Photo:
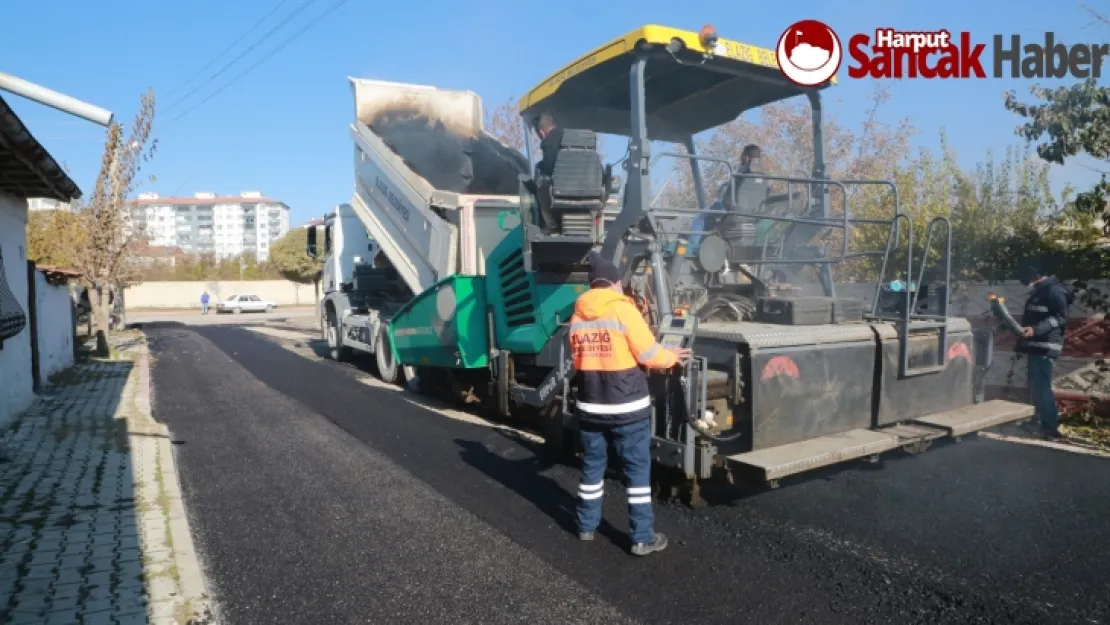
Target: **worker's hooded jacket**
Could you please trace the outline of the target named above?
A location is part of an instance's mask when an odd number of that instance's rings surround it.
[[[1069,319],[1069,308],[1074,299],[1073,291],[1053,277],[1048,277],[1035,285],[1032,292],[1026,302],[1022,316],[1022,326],[1033,328],[1033,337],[1020,339],[1014,351],[1030,355],[1046,356],[1054,360],[1061,355],[1066,327]]]
[[[570,325],[570,338],[576,371],[578,416],[581,421],[612,425],[631,423],[650,416],[650,401],[646,373],[639,367],[667,368],[678,364],[674,352],[661,346],[631,299],[608,288],[594,288],[582,295],[577,301]]]

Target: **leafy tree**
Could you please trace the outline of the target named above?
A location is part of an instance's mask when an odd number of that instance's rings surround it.
[[[1037,146],[1037,154],[1047,163],[1062,165],[1070,158],[1085,155],[1104,165],[1096,169],[1101,175],[1100,180],[1090,189],[1079,193],[1037,242],[1039,257],[1044,266],[1062,279],[1072,279],[1082,292],[1081,301],[1090,308],[1110,311],[1110,298],[1096,289],[1088,289],[1085,281],[1110,276],[1110,250],[1100,244],[1110,232],[1110,180],[1107,175],[1110,171],[1110,87],[1101,86],[1095,77],[1073,85],[1051,89],[1037,85],[1029,89],[1036,103],[1021,102],[1013,91],[1006,93],[1005,108],[1026,120],[1016,130],[1017,134]],[[1099,24],[1110,27],[1110,18],[1086,5],[1081,5]]]
[[[276,280],[283,277],[272,262],[258,262],[253,254],[247,253],[239,256],[217,259],[214,255],[178,254],[173,257],[172,262],[168,259],[146,259],[146,263],[136,271],[143,281],[199,281]]]
[[[1048,162],[1063,165],[1066,159],[1083,153],[1100,162],[1110,164],[1110,87],[1100,86],[1096,76],[1069,87],[1050,89],[1035,85],[1029,91],[1039,103],[1031,104],[1020,102],[1013,90],[1006,93],[1005,108],[1027,120],[1016,129],[1017,134],[1030,142],[1038,142],[1037,149],[1039,156]],[[1106,178],[1110,170],[1100,169],[1101,179],[1093,188],[1077,195],[1074,204],[1076,210],[1083,212],[1101,213],[1105,224],[1108,220],[1107,198],[1110,194],[1110,181]],[[1110,16],[1082,3],[1080,7],[1091,16],[1096,24],[1110,27]],[[1103,72],[1107,68],[1103,61]]]
[[[310,257],[306,252],[308,231],[304,228],[295,228],[270,246],[270,259],[282,276],[291,281],[303,284],[314,284],[316,298],[319,299],[319,283],[322,276],[323,261]]]
[[[27,228],[27,258],[40,265],[73,268],[78,265],[78,251],[85,236],[85,226],[82,214],[63,210],[35,211],[30,213]]]
[[[1028,104],[1020,102],[1012,91],[1007,93],[1005,104],[1007,109],[1028,120],[1017,128],[1017,133],[1030,142],[1037,142],[1037,154],[1047,162],[1063,165],[1067,159],[1083,153],[1110,166],[1110,87],[1100,86],[1095,77],[1075,85],[1050,89],[1034,85],[1030,91],[1040,103]],[[1102,213],[1106,212],[1106,201],[1110,193],[1110,182],[1107,178],[1108,169],[1102,171],[1101,180],[1091,189],[1077,195],[1074,206],[1080,211]]]

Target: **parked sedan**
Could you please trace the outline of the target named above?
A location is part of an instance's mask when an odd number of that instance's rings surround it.
[[[216,313],[230,312],[235,314],[239,314],[243,312],[271,312],[277,307],[276,303],[269,301],[262,300],[257,295],[232,295],[216,304]]]

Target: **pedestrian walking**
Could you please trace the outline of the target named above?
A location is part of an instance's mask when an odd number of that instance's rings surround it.
[[[202,315],[207,315],[208,311],[210,298],[209,294],[206,291],[202,293],[200,300],[202,309]]]
[[[664,534],[655,532],[650,480],[651,404],[646,373],[639,367],[666,369],[689,359],[692,351],[685,348],[671,350],[660,345],[632,300],[624,294],[618,268],[592,251],[589,271],[590,289],[577,300],[569,328],[575,369],[577,394],[576,409],[583,452],[576,518],[579,539],[591,541],[601,520],[604,477],[608,460],[608,445],[612,444],[620,458],[627,492],[632,554],[642,556],[665,549],[668,541]]]
[[[1018,278],[1026,286],[1032,288],[1022,315],[1023,335],[1014,350],[1026,355],[1028,361],[1028,389],[1042,433],[1046,438],[1056,439],[1061,436],[1058,427],[1059,418],[1055,395],[1052,387],[1054,362],[1061,356],[1069,314],[1069,309],[1074,299],[1074,293],[1054,277],[1046,275],[1040,268],[1032,264],[1026,264],[1018,269]]]

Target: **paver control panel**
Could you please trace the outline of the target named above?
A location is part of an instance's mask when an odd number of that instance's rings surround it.
[[[664,347],[672,349],[692,347],[697,327],[697,317],[679,317],[669,314],[663,316],[659,329],[659,341]]]

